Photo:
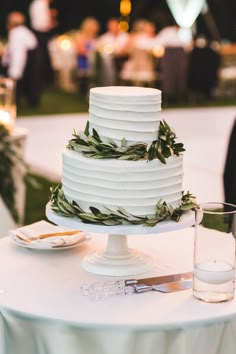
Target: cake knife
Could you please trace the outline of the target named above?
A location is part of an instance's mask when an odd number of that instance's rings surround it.
[[[143,284],[149,286],[164,284],[172,282],[188,280],[191,280],[193,276],[192,272],[186,272],[184,273],[180,273],[162,276],[148,278],[138,279],[131,279],[125,280],[125,285],[128,286],[132,286],[138,284]]]
[[[164,293],[169,293],[186,290],[192,288],[192,279],[186,279],[184,280],[176,281],[159,284],[152,285],[150,286],[143,284],[138,284],[134,285],[134,292],[139,294],[142,293],[152,291],[156,291]]]

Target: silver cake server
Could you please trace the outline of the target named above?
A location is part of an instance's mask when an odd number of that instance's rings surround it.
[[[177,281],[160,284],[154,285],[149,286],[149,285],[142,284],[138,284],[134,285],[134,292],[137,293],[142,293],[150,291],[156,291],[164,293],[168,293],[175,292],[179,291],[186,290],[192,287],[192,279],[186,279],[188,280]]]
[[[184,273],[180,273],[167,275],[154,277],[149,278],[137,279],[129,279],[125,280],[125,285],[128,286],[132,286],[138,284],[142,284],[149,285],[149,286],[167,283],[172,282],[187,280],[191,280],[193,276],[192,272],[186,272]]]

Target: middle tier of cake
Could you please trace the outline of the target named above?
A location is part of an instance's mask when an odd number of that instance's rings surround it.
[[[143,160],[135,161],[131,161],[103,159],[90,159],[77,152],[65,148],[63,155],[63,172],[62,187],[65,195],[68,200],[77,202],[81,208],[88,212],[90,206],[96,207],[103,212],[108,212],[105,207],[112,208],[123,208],[130,213],[139,216],[150,216],[155,214],[155,206],[159,200],[164,201],[175,208],[181,203],[182,191],[183,160],[182,156],[173,156],[167,159],[165,165],[156,159],[151,161]]]

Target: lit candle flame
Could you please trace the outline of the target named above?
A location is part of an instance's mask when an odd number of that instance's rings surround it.
[[[13,124],[10,113],[6,111],[2,110],[0,110],[0,124],[4,125],[8,130],[11,130],[13,126],[11,125]]]

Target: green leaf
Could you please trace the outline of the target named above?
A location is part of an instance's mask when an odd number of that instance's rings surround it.
[[[155,218],[150,218],[152,219],[147,219],[144,224],[144,226],[147,226],[152,227],[156,225],[156,224],[160,221]]]
[[[118,225],[122,224],[122,221],[117,219],[110,219],[106,220],[102,220],[104,221],[102,223],[107,226],[111,226]]]
[[[99,135],[95,129],[93,127],[93,138],[98,142],[102,142],[102,140],[101,140]]]
[[[80,219],[85,222],[95,223],[99,224],[101,223],[99,219],[100,218],[96,218],[98,217],[91,215],[93,214],[81,213],[79,216]]]
[[[122,148],[126,148],[126,144],[127,146],[126,141],[126,140],[124,137],[121,141],[121,146]]]
[[[165,158],[161,152],[157,150],[156,151],[156,155],[160,161],[164,164],[166,164],[166,162]]]
[[[89,121],[87,121],[86,126],[84,132],[84,133],[87,137],[89,134]]]
[[[100,210],[96,208],[91,206],[89,209],[90,209],[92,213],[96,216],[99,214],[101,214]]]

